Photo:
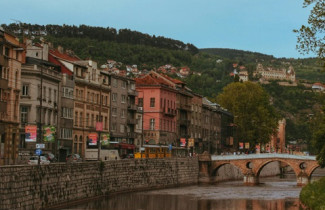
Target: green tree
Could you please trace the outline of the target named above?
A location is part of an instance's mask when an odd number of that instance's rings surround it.
[[[324,11],[325,5],[325,0],[304,0],[303,6],[306,7],[313,5],[311,12],[308,19],[308,25],[302,25],[299,30],[294,30],[294,32],[298,34],[297,38],[298,43],[297,48],[301,53],[305,54],[311,52],[316,53],[320,58],[325,59],[325,15]]]
[[[251,82],[247,82],[241,83],[236,82],[228,85],[224,88],[222,93],[217,97],[217,102],[223,107],[229,110],[235,117],[234,122],[237,126],[237,136],[240,141],[249,142],[252,148],[258,143],[264,143],[269,142],[271,135],[275,132],[278,125],[279,117],[274,108],[270,103],[269,96],[260,85]]]

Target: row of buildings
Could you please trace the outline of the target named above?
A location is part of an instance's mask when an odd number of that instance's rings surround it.
[[[109,137],[110,143],[105,147],[118,150],[120,155],[132,153],[140,149],[142,145],[171,145],[175,147],[183,147],[198,153],[209,151],[213,153],[226,149],[231,149],[235,144],[233,138],[233,116],[217,104],[212,103],[205,98],[196,94],[180,81],[154,71],[135,79],[128,78],[114,74],[98,67],[96,62],[89,60],[82,60],[70,51],[65,51],[61,48],[55,49],[50,48],[46,43],[34,44],[26,39],[22,44],[13,34],[0,30],[0,165],[22,163],[28,158],[35,153],[36,147],[41,147],[43,153],[53,153],[63,161],[68,154],[77,153],[85,157],[88,148],[97,148],[97,138],[103,134]]]

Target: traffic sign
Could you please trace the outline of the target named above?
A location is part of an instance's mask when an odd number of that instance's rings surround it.
[[[45,148],[45,144],[36,144],[36,149],[44,149]]]
[[[36,149],[35,152],[36,155],[39,156],[42,154],[42,150],[40,149]]]

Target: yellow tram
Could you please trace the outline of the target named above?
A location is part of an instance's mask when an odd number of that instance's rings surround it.
[[[170,150],[169,146],[161,145],[143,145],[143,147],[139,150],[141,151],[136,152],[134,155],[135,158],[143,158],[143,159],[147,158],[151,159],[152,158],[168,158],[176,156],[181,157],[187,156],[188,155],[188,151],[186,148],[176,147],[172,147],[172,150]]]

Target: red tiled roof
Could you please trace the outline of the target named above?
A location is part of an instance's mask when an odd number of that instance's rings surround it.
[[[145,75],[144,77],[140,78],[136,78],[135,80],[137,85],[164,85],[171,86],[168,83],[161,78],[158,77],[156,78],[149,74]]]
[[[71,61],[80,61],[80,59],[78,57],[69,55],[64,53],[60,53],[58,50],[54,50],[50,49],[49,52],[51,54],[54,56],[64,60]]]
[[[185,83],[179,80],[175,79],[163,74],[159,74],[162,76],[167,79],[176,84],[185,84]]]

